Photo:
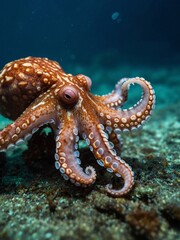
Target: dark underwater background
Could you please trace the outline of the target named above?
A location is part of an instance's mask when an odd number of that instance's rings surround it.
[[[84,165],[91,164],[92,158],[97,172],[97,182],[88,190],[78,188],[67,182],[54,170],[54,159],[49,159],[45,154],[43,159],[39,159],[39,155],[31,157],[27,145],[6,154],[0,154],[0,239],[64,239],[159,239],[180,239],[180,190],[179,186],[180,146],[180,6],[180,0],[58,0],[39,0],[13,1],[7,0],[0,3],[0,70],[8,62],[28,56],[43,57],[58,61],[67,73],[77,74],[81,73],[91,77],[93,83],[92,92],[98,94],[104,94],[113,90],[115,85],[120,78],[127,77],[143,77],[150,81],[156,93],[156,106],[151,119],[140,132],[123,134],[123,147],[121,155],[132,167],[135,173],[135,187],[128,195],[118,199],[107,196],[104,190],[104,185],[112,180],[113,176],[108,174],[104,169],[97,165],[92,156],[84,149]],[[129,92],[129,98],[126,107],[132,106],[142,96],[138,86],[133,86]],[[0,115],[0,129],[4,128],[10,121]],[[35,135],[35,142],[39,143],[39,138]],[[43,146],[47,146],[45,142]]]

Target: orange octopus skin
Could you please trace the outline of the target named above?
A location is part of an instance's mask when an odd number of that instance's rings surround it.
[[[42,126],[48,124],[52,126],[56,139],[55,167],[59,170],[65,179],[69,180],[79,186],[87,186],[93,183],[96,179],[96,172],[92,166],[86,167],[85,171],[81,168],[80,163],[78,147],[79,138],[84,139],[100,165],[105,167],[110,172],[114,172],[118,177],[122,177],[124,181],[124,186],[119,189],[114,189],[111,184],[106,185],[106,189],[109,194],[115,197],[119,197],[129,192],[134,184],[134,175],[130,166],[118,156],[117,152],[120,142],[120,136],[121,132],[137,129],[148,119],[151,114],[155,101],[155,95],[150,83],[142,78],[125,78],[120,80],[112,93],[102,96],[96,96],[90,93],[92,83],[90,78],[81,74],[75,76],[65,73],[57,62],[49,60],[46,58],[26,57],[6,64],[0,73],[0,113],[5,116],[15,121],[0,132],[0,151],[10,150],[31,138],[32,135]],[[130,85],[135,83],[140,85],[143,90],[143,95],[139,102],[129,109],[122,110],[121,107],[127,99],[128,89]]]

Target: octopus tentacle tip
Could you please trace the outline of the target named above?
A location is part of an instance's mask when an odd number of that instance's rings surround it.
[[[85,173],[90,176],[96,177],[96,173],[95,169],[91,166],[87,166],[85,169]]]
[[[89,77],[81,74],[74,76],[71,74],[66,74],[57,62],[45,58],[27,57],[27,58],[16,60],[5,65],[0,72],[0,113],[6,117],[15,121],[0,131],[0,152],[5,151],[11,151],[16,147],[29,140],[38,129],[46,124],[50,124],[55,135],[56,146],[55,161],[55,168],[59,170],[65,180],[69,180],[77,186],[87,187],[96,180],[96,170],[91,166],[87,166],[84,171],[80,165],[79,138],[83,138],[94,155],[99,165],[105,167],[108,172],[111,172],[118,177],[122,177],[124,181],[124,186],[120,189],[113,189],[112,183],[106,186],[107,193],[115,197],[119,197],[127,193],[132,189],[134,182],[134,175],[132,169],[116,154],[120,152],[122,143],[121,136],[122,132],[137,130],[148,120],[151,115],[155,105],[155,93],[150,83],[141,77],[129,78],[122,78],[116,85],[114,91],[106,95],[100,96],[90,93],[92,81]],[[143,94],[139,101],[133,106],[127,109],[122,109],[122,107],[127,100],[130,86],[138,83],[142,89]],[[22,101],[18,100],[22,97]]]
[[[112,184],[108,184],[106,185],[106,189],[107,193],[111,195],[112,196],[116,197],[120,197],[128,193],[132,188],[134,184],[134,180],[132,180],[130,184],[129,184],[127,187],[125,183],[124,186],[120,189],[113,189],[113,185]]]

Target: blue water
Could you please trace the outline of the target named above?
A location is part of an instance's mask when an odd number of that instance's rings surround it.
[[[56,59],[65,66],[70,63],[75,64],[91,64],[96,57],[107,52],[113,52],[115,56],[108,59],[107,66],[116,64],[117,61],[123,63],[136,64],[137,62],[146,63],[153,65],[160,64],[177,64],[179,60],[180,46],[180,29],[178,26],[180,22],[179,12],[180,8],[180,1],[176,0],[150,0],[146,1],[142,0],[93,0],[89,1],[75,0],[55,0],[51,1],[45,0],[38,0],[16,1],[8,0],[1,2],[0,15],[0,28],[1,32],[0,43],[0,68],[8,61],[30,55],[37,56],[46,56],[52,59]],[[114,14],[118,14],[117,18]]]
[[[2,1],[0,9],[0,29],[1,33],[0,42],[0,68],[10,61],[31,55],[32,56],[46,57],[58,61],[67,72],[74,73],[83,73],[90,76],[93,81],[93,91],[100,94],[111,90],[116,82],[122,77],[142,76],[148,79],[152,84],[156,84],[155,88],[162,95],[162,87],[164,94],[164,100],[163,96],[159,98],[161,104],[166,103],[166,94],[171,94],[168,91],[170,85],[175,88],[172,95],[173,102],[177,102],[179,98],[177,88],[179,84],[180,44],[180,18],[179,14],[180,10],[180,1],[176,0],[150,0],[146,1],[142,0],[93,0],[89,1],[71,0],[62,1],[56,0],[51,1],[45,0],[10,1]],[[169,83],[173,82],[173,86]]]

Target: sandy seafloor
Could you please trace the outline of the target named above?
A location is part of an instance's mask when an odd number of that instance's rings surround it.
[[[49,159],[45,153],[43,159],[39,159],[39,151],[43,148],[39,142],[35,154],[27,152],[27,146],[23,145],[12,152],[0,153],[0,239],[8,240],[15,239],[37,240],[51,239],[55,240],[76,239],[110,239],[114,240],[155,239],[171,240],[180,239],[180,181],[179,177],[180,157],[180,102],[179,98],[180,88],[179,84],[180,78],[180,68],[173,66],[165,67],[136,66],[122,65],[118,64],[114,67],[102,66],[97,62],[85,67],[79,66],[71,67],[73,72],[80,72],[91,76],[93,80],[93,92],[101,94],[107,93],[113,89],[113,85],[122,77],[142,76],[149,80],[155,89],[157,100],[156,107],[151,118],[142,129],[135,132],[123,134],[123,146],[121,155],[124,160],[132,166],[135,174],[135,185],[129,194],[120,198],[113,198],[105,193],[105,184],[117,181],[115,177],[97,164],[90,152],[85,147],[81,152],[81,159],[84,167],[90,164],[94,166],[97,172],[97,182],[91,187],[86,189],[77,187],[62,178],[59,172],[54,169],[54,159]],[[135,91],[130,89],[129,99],[129,106],[133,102]],[[1,118],[0,125],[1,130],[7,123],[7,119]],[[21,159],[23,155],[26,160]]]

